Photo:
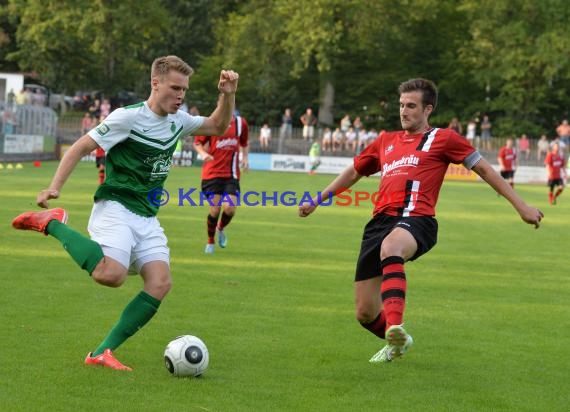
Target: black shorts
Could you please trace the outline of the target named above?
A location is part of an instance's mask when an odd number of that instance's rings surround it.
[[[216,178],[210,179],[202,180],[201,188],[203,193],[206,198],[208,198],[214,195],[221,195],[223,194],[236,195],[240,190],[239,180],[232,178]]]
[[[394,228],[399,227],[404,229],[410,232],[416,241],[418,246],[417,250],[410,260],[414,260],[427,252],[434,247],[437,241],[438,224],[436,218],[423,216],[411,217],[391,216],[379,214],[373,217],[365,226],[361,244],[361,248],[356,268],[355,281],[359,281],[381,276],[380,253],[381,245],[383,241]]]
[[[96,157],[95,159],[96,163],[96,167],[99,168],[101,166],[105,166],[106,162],[105,161],[106,157],[104,156],[100,157]]]
[[[565,186],[564,184],[564,180],[562,179],[551,179],[553,180],[548,180],[548,184],[547,184],[552,190],[556,187],[561,187]]]
[[[500,171],[500,175],[505,179],[510,179],[514,178],[514,171]]]

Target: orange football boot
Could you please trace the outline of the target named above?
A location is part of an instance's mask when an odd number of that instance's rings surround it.
[[[116,359],[110,349],[106,349],[103,353],[97,356],[92,357],[90,352],[85,359],[85,365],[100,365],[109,368],[113,369],[118,370],[132,371],[132,368],[122,364],[121,362]]]
[[[22,213],[12,221],[12,225],[15,229],[24,230],[33,230],[44,233],[47,236],[46,229],[49,222],[53,220],[57,220],[63,223],[66,223],[68,218],[67,212],[61,208],[55,208],[42,211],[35,211]]]

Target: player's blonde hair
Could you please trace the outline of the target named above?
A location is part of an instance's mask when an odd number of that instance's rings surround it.
[[[174,55],[169,55],[156,58],[152,63],[151,74],[151,79],[157,77],[161,78],[166,75],[172,70],[180,73],[187,76],[191,76],[194,72],[191,66],[184,61],[180,58]]]

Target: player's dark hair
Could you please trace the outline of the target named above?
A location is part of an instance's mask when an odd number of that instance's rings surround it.
[[[189,65],[179,57],[172,55],[155,58],[152,64],[151,73],[151,77],[161,77],[167,74],[172,70],[184,74],[182,75],[191,76],[194,72],[191,66]]]
[[[425,108],[428,105],[432,105],[434,111],[437,105],[438,96],[438,92],[437,87],[434,82],[423,78],[417,78],[408,80],[400,84],[399,89],[398,88],[400,94],[418,91],[422,91],[422,103]]]

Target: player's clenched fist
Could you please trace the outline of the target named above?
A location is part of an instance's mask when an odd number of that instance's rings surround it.
[[[237,90],[239,75],[238,73],[231,70],[222,70],[220,74],[220,78],[218,86],[218,90],[222,93],[227,94],[235,93]]]

